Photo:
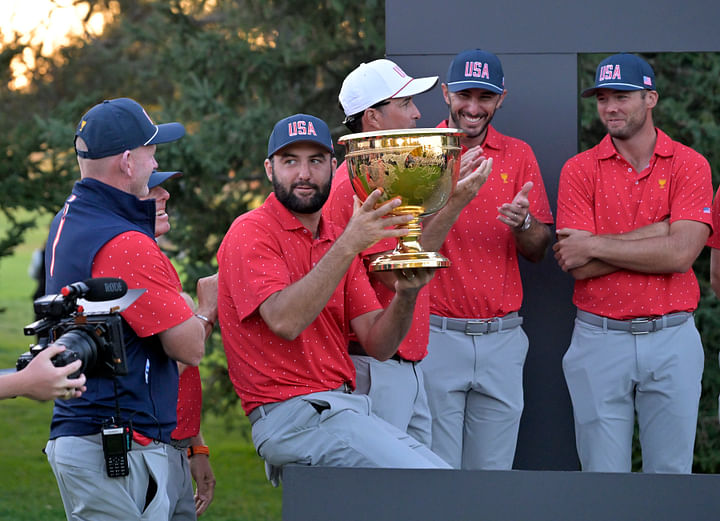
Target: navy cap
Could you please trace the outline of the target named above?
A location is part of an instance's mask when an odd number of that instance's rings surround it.
[[[328,126],[324,121],[311,115],[303,114],[297,114],[281,120],[276,123],[268,141],[268,158],[284,147],[293,143],[300,142],[314,142],[325,148],[332,154],[334,153],[332,140]]]
[[[130,98],[119,98],[110,100],[106,100],[90,109],[82,118],[76,129],[75,136],[82,138],[87,146],[87,151],[77,150],[77,154],[81,157],[89,159],[97,159],[114,155],[143,146],[170,142],[179,139],[185,135],[185,130],[182,124],[176,122],[158,125],[154,124],[140,104]]]
[[[499,94],[504,93],[504,76],[501,63],[497,56],[490,52],[477,49],[464,51],[455,56],[450,65],[448,70],[446,83],[450,92],[457,92],[461,90],[476,88],[487,90]]]
[[[625,91],[648,90],[656,90],[654,72],[651,66],[642,58],[633,54],[621,53],[606,57],[599,65],[596,71],[594,87],[588,88],[581,93],[582,97],[589,97],[593,95],[601,88]]]
[[[151,175],[148,181],[148,188],[151,189],[161,184],[165,181],[170,178],[178,177],[183,175],[183,173],[179,171],[161,172],[154,170]]]

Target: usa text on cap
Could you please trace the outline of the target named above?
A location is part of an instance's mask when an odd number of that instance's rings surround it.
[[[428,91],[435,86],[438,80],[437,76],[430,77],[414,78],[408,75],[395,63],[386,59],[380,59],[367,63],[363,63],[350,73],[343,82],[339,95],[339,101],[347,117],[360,113],[378,103],[387,99],[409,97]]]
[[[467,89],[477,88],[487,90],[499,94],[504,93],[504,76],[501,63],[497,56],[490,52],[477,49],[464,51],[455,56],[449,67],[447,75],[447,84],[449,92],[456,92]]]
[[[624,91],[647,90],[656,90],[654,72],[651,66],[642,58],[633,54],[621,53],[606,57],[599,65],[596,71],[594,87],[588,88],[582,92],[582,97],[588,97],[593,95],[601,88]]]
[[[334,153],[331,135],[327,124],[322,120],[314,116],[305,114],[298,114],[285,118],[276,123],[268,141],[268,158],[284,147],[293,143],[300,142],[312,142],[317,144],[328,150],[331,154]]]
[[[110,100],[106,100],[90,109],[82,118],[76,129],[75,136],[81,138],[87,146],[87,150],[77,150],[77,154],[81,157],[89,159],[97,159],[114,155],[143,146],[170,142],[179,139],[184,136],[185,130],[182,124],[176,122],[158,125],[154,124],[140,104],[130,98],[119,98]]]

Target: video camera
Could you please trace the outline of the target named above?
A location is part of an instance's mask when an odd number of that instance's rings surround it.
[[[87,376],[118,376],[128,374],[121,316],[119,313],[131,305],[146,290],[142,289],[129,290],[121,278],[92,278],[63,287],[60,294],[45,295],[34,301],[34,311],[40,319],[24,327],[24,335],[37,335],[37,344],[30,345],[30,350],[19,357],[16,364],[17,371],[26,367],[36,355],[53,343],[64,345],[67,349],[50,359],[56,367],[65,366],[76,360],[82,360],[81,368],[69,377],[74,378],[83,373]]]

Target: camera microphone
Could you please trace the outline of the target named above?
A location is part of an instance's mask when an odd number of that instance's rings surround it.
[[[117,278],[104,277],[100,278],[91,278],[65,286],[61,290],[61,294],[66,297],[79,297],[91,301],[98,302],[112,300],[122,297],[127,293],[128,289],[127,285],[124,280]]]

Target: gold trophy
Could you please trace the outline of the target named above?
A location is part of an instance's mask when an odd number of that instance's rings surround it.
[[[374,189],[379,188],[384,192],[378,204],[399,197],[403,203],[392,211],[393,215],[411,214],[415,218],[404,226],[411,231],[405,236],[398,238],[398,243],[393,252],[380,256],[370,264],[369,271],[381,271],[410,268],[441,268],[450,266],[450,261],[438,252],[424,251],[419,241],[421,234],[421,222],[423,218],[440,210],[447,202],[456,185],[459,174],[462,131],[455,129],[422,128],[358,133],[342,136],[337,142],[346,146],[345,158],[352,187],[363,202]]]

